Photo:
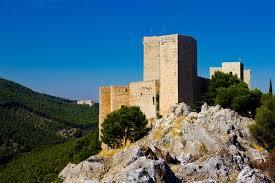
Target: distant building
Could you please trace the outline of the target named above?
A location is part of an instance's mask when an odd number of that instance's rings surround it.
[[[78,103],[77,104],[81,105],[85,105],[94,106],[95,104],[95,102],[91,100],[80,100],[76,102]]]
[[[237,75],[239,79],[243,81],[247,84],[250,89],[251,87],[251,78],[250,80],[251,74],[251,70],[248,69],[244,70],[244,66],[243,63],[239,62],[223,62],[222,65],[222,67],[210,67],[210,79],[214,74],[215,72],[219,71],[225,73],[232,73],[233,75]]]

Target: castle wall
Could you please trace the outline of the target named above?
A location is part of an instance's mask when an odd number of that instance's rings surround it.
[[[233,72],[231,73],[234,75],[236,74],[237,75],[239,79],[243,80],[243,64],[240,62],[223,62],[222,65],[222,72],[227,73]]]
[[[147,119],[151,119],[156,117],[157,103],[157,95],[159,91],[159,82],[156,80],[150,80],[152,81],[148,81],[134,82],[130,83],[130,105],[132,106],[136,106],[140,107],[141,111],[145,114]]]
[[[99,138],[101,135],[102,124],[108,113],[109,114],[111,111],[111,87],[100,87],[99,90]]]
[[[247,87],[251,88],[251,70],[247,69],[249,70],[244,70],[244,82],[249,86]]]
[[[111,102],[111,112],[115,111],[121,108],[122,105],[129,106],[130,104],[129,98],[130,90],[128,86],[111,86],[111,98],[110,96]]]
[[[110,113],[121,108],[122,105],[128,106],[130,105],[129,96],[130,93],[129,88],[128,86],[110,86],[106,87],[100,87],[99,90],[99,138],[101,134],[102,124],[109,113]]]
[[[188,36],[184,36],[178,35],[178,102],[184,102],[191,106],[195,103],[195,100],[196,96],[195,91],[197,83],[197,49],[196,40],[193,38]]]
[[[159,80],[160,76],[160,53],[160,37],[144,37],[143,41],[144,49],[144,81],[153,80]]]
[[[160,74],[161,72],[160,79],[160,92],[159,96],[160,104],[160,114],[162,115],[167,114],[170,107],[175,104],[178,103],[178,35],[170,35],[166,36],[161,36],[160,49]]]
[[[222,72],[222,67],[210,67],[210,77],[208,78],[212,78],[212,76],[216,73],[214,72],[219,72],[217,71]]]
[[[244,66],[243,63],[239,62],[223,62],[222,65],[222,67],[210,67],[210,78],[211,78],[215,71],[220,71],[224,73],[230,73],[230,71],[233,75],[237,75],[238,78],[246,83],[247,83],[248,87],[251,88],[251,70],[247,69],[248,70],[244,70]]]

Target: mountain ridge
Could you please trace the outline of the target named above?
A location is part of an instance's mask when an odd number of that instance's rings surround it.
[[[94,107],[79,105],[71,100],[40,93],[32,90],[17,83],[1,78],[0,79],[0,165],[9,161],[14,157],[22,153],[30,151],[41,146],[52,144],[59,144],[67,141],[75,135],[81,135],[81,131],[87,131],[97,128],[98,120],[98,105],[92,106]]]

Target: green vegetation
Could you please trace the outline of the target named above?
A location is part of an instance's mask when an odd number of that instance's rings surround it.
[[[262,105],[257,110],[257,112],[255,118],[256,123],[250,126],[250,129],[252,133],[261,143],[266,148],[270,150],[271,150],[275,147],[275,96],[273,95],[267,94],[263,96],[261,100]]]
[[[257,90],[258,89],[253,90],[249,90],[247,84],[240,80],[239,80],[237,76],[233,76],[232,73],[227,74],[220,72],[216,72],[210,81],[210,82],[206,100],[209,104],[214,105],[218,104],[225,108],[229,108],[234,110],[238,112],[244,116],[254,117],[256,113],[256,109],[260,106],[260,100],[262,95],[261,91]]]
[[[21,153],[28,152],[36,148],[47,145],[63,143],[73,137],[80,137],[83,131],[91,130],[92,128],[96,128],[98,123],[98,106],[93,107],[78,105],[73,101],[38,93],[20,85],[4,79],[0,79],[0,165],[9,161]],[[63,136],[62,131],[67,134]]]
[[[121,109],[120,109],[109,114],[102,124],[102,134],[101,138],[103,142],[112,148],[117,148],[126,145],[127,141],[133,142],[140,139],[141,138],[148,133],[148,128],[146,128],[147,122],[145,115],[141,112],[140,108],[135,106],[131,107],[122,106]]]
[[[63,144],[48,146],[38,149],[34,150],[30,153],[26,153],[9,163],[5,165],[0,166],[0,182],[25,182],[29,183],[42,182],[52,182],[56,180],[58,175],[63,168],[70,162],[74,163],[78,163],[83,160],[99,152],[100,146],[98,140],[98,131],[93,129],[90,133],[78,139],[74,139],[70,141]]]
[[[216,72],[210,81],[208,92],[206,95],[205,101],[212,105],[214,104],[218,104],[225,108],[229,108],[234,110],[240,113],[241,115],[255,118],[256,123],[250,126],[250,131],[255,137],[266,149],[271,150],[275,148],[275,96],[273,95],[271,78],[270,80],[269,89],[269,93],[263,95],[261,91],[256,89],[254,90],[250,90],[245,83],[238,79],[236,75],[234,77],[231,73],[229,74],[225,74],[221,72]]]
[[[235,75],[232,75],[232,73],[228,74],[223,73],[218,71],[219,72],[215,72],[211,79],[209,83],[208,91],[205,97],[205,101],[210,105],[214,105],[215,103],[215,99],[217,95],[219,87],[220,88],[227,88],[233,85],[241,83],[242,81],[238,79],[239,78]]]
[[[217,93],[217,95],[215,99],[215,104],[218,104],[225,108],[230,108],[244,116],[248,116],[253,117],[255,116],[256,110],[260,105],[260,101],[262,93],[258,90],[249,90],[246,84],[245,86],[243,82],[238,84],[232,85],[230,87],[226,88],[218,88]]]
[[[13,156],[21,153],[30,151],[35,148],[43,145],[60,143],[65,142],[64,138],[57,134],[58,129],[65,128],[65,125],[34,114],[28,111],[21,108],[10,108],[0,107],[0,160],[0,164],[8,162]]]
[[[0,78],[0,105],[8,107],[12,107],[16,106],[25,108],[31,112],[41,116],[61,122],[68,125],[76,127],[81,128],[93,127],[97,125],[98,119],[98,106],[93,107],[77,105],[75,101],[71,101],[66,99],[51,96],[35,92],[31,90],[16,83]]]

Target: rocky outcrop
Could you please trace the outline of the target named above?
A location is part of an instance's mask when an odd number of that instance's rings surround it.
[[[268,162],[269,154],[267,151],[254,149],[252,145],[254,141],[249,133],[248,126],[254,122],[251,119],[242,117],[232,110],[227,109],[223,109],[219,106],[208,107],[206,104],[203,105],[200,113],[192,112],[186,104],[182,103],[171,107],[168,115],[153,122],[153,128],[147,136],[126,148],[122,149],[110,156],[104,156],[104,154],[93,156],[77,165],[70,164],[60,173],[59,177],[65,182],[147,182],[199,182],[203,183],[218,182],[236,182],[240,183],[249,182],[272,182],[264,170],[256,169],[255,164],[264,164]]]

